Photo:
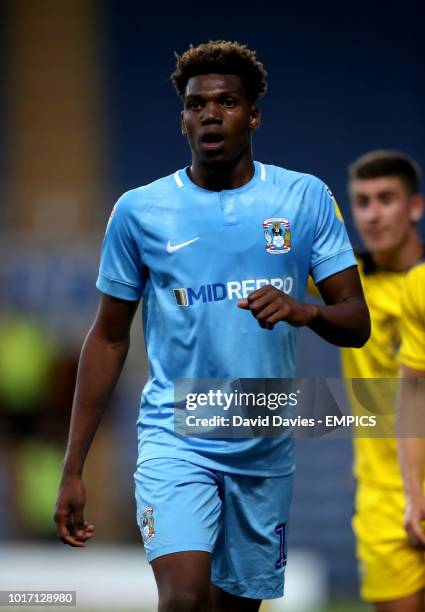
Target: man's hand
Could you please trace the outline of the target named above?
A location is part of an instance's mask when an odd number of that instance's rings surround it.
[[[358,348],[364,345],[370,335],[370,319],[368,309],[365,302],[357,269],[354,265],[321,281],[317,285],[325,304],[319,305],[305,303],[293,298],[271,285],[264,286],[249,295],[247,299],[238,302],[239,308],[250,310],[262,328],[273,329],[277,322],[283,321],[295,327],[307,326],[325,340],[337,346],[344,347],[348,346]]]
[[[87,540],[91,538],[94,530],[94,526],[84,521],[83,512],[86,498],[84,485],[81,477],[77,476],[68,477],[63,478],[60,486],[59,491],[54,518],[57,526],[57,531],[61,541],[74,547],[84,547]]]
[[[425,532],[421,522],[425,520],[425,497],[422,493],[416,496],[409,496],[407,499],[407,504],[404,525],[406,531],[410,542],[413,546],[425,549]]]
[[[250,294],[247,299],[237,303],[239,307],[246,310],[250,310],[262,328],[272,330],[278,321],[284,321],[294,326],[298,327],[308,325],[314,320],[318,313],[318,306],[311,304],[305,304],[287,295],[272,285],[267,285]]]

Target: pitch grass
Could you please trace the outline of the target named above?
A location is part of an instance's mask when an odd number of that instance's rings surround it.
[[[330,605],[324,610],[322,612],[369,612],[373,609],[366,604],[359,602],[341,602]]]

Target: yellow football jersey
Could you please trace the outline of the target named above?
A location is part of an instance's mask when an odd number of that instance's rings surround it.
[[[399,373],[400,320],[401,316],[401,294],[406,274],[376,269],[370,256],[367,254],[358,258],[359,271],[365,296],[370,312],[372,328],[370,339],[363,348],[342,348],[342,375],[346,378],[397,378]],[[354,438],[354,473],[357,478],[378,486],[402,488],[402,481],[398,461],[396,440],[391,437],[368,437],[363,438]],[[393,412],[396,398],[396,383],[389,383],[381,399],[385,412]],[[349,393],[354,414],[365,414],[364,408],[353,393]],[[393,432],[393,418],[389,416],[390,428]]]
[[[405,280],[402,301],[401,347],[400,354],[400,361],[410,367],[417,370],[425,370],[425,262],[413,268],[407,275]]]

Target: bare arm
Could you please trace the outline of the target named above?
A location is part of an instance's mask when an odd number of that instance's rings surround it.
[[[362,347],[369,338],[371,330],[370,316],[364,297],[359,275],[356,267],[352,267],[330,277],[319,283],[318,288],[325,303],[324,307],[319,305],[319,312],[309,325],[310,328],[327,341],[338,346]]]
[[[324,280],[317,285],[326,305],[319,305],[304,303],[285,294],[281,291],[270,285],[261,288],[248,296],[248,299],[237,303],[240,308],[250,310],[261,326],[267,329],[271,329],[281,320],[295,326],[307,326],[327,341],[338,346],[348,346],[359,347],[363,346],[370,336],[370,319],[368,309],[365,302],[357,268],[351,267]]]
[[[425,474],[425,438],[424,419],[425,395],[425,371],[418,371],[402,364],[400,373],[402,378],[400,386],[397,409],[400,436],[398,440],[398,447],[400,462],[407,502],[404,525],[411,543],[425,549],[425,534],[420,521],[425,520],[425,498],[423,490]],[[404,437],[413,431],[418,432],[421,437],[414,438]]]
[[[59,536],[64,542],[74,546],[84,546],[84,542],[91,536],[94,527],[84,522],[83,513],[85,502],[85,494],[82,476],[84,461],[109,399],[120,375],[129,347],[129,334],[132,321],[137,308],[138,302],[122,300],[102,294],[95,320],[85,340],[80,357],[71,420],[70,431],[56,507],[55,519]]]

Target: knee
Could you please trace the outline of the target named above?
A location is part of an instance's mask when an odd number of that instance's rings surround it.
[[[195,591],[188,592],[170,593],[164,596],[160,596],[158,612],[203,612],[206,608],[208,603],[206,597]]]

